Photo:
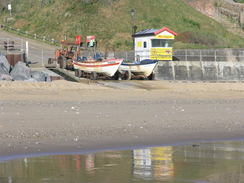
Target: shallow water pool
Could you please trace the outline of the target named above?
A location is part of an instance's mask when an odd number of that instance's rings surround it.
[[[197,183],[238,183],[244,181],[244,141],[238,141],[236,142],[230,141],[225,142],[196,144],[184,146],[167,146],[139,149],[123,151],[109,151],[95,154],[75,155],[62,155],[50,156],[12,160],[4,162],[0,162],[0,183],[89,183],[148,183],[152,182]]]

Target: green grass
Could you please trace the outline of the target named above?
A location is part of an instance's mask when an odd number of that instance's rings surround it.
[[[43,0],[43,5],[40,1],[20,0],[12,0],[13,9],[13,13],[15,20],[9,23],[12,26],[28,32],[47,36],[59,40],[63,39],[65,35],[72,39],[77,35],[82,35],[84,40],[86,35],[96,35],[99,42],[99,46],[107,50],[130,49],[132,44],[131,33],[132,20],[129,12],[132,8],[136,10],[135,22],[139,30],[150,28],[161,28],[165,26],[173,30],[179,34],[174,45],[177,48],[203,48],[244,47],[244,39],[227,32],[224,27],[215,21],[203,15],[188,5],[182,0]],[[1,20],[4,21],[8,15],[8,11],[6,9],[0,16]]]
[[[234,0],[235,2],[240,3],[244,3],[244,0]]]

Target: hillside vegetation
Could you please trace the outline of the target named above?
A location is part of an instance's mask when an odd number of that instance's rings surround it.
[[[235,2],[240,3],[244,3],[244,0],[234,0]]]
[[[132,44],[131,34],[132,30],[132,20],[130,12],[131,8],[136,10],[135,19],[135,23],[139,30],[150,28],[161,28],[165,26],[173,30],[179,34],[174,45],[177,48],[189,48],[244,47],[244,40],[239,37],[227,32],[223,26],[211,19],[205,16],[197,11],[182,0],[37,0],[12,0],[13,11],[12,9],[14,19],[6,22],[7,17],[9,17],[9,13],[2,3],[2,9],[1,20],[6,23],[14,27],[30,33],[49,36],[58,40],[63,39],[65,34],[68,38],[72,39],[77,35],[81,35],[84,37],[88,35],[96,35],[99,42],[99,46],[109,50],[130,49]]]

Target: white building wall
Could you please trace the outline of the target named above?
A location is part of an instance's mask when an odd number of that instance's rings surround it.
[[[153,37],[155,36],[152,36],[148,37],[136,37],[135,40],[135,60],[137,60],[139,54],[140,60],[149,59],[150,57],[150,50],[152,45],[151,44],[151,39],[155,38]],[[148,47],[144,48],[144,42],[146,42],[147,46]]]

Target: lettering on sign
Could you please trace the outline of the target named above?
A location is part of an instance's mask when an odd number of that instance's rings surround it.
[[[161,39],[174,39],[174,35],[157,35],[156,38]]]
[[[172,48],[151,48],[151,52],[150,59],[155,60],[172,60]]]

